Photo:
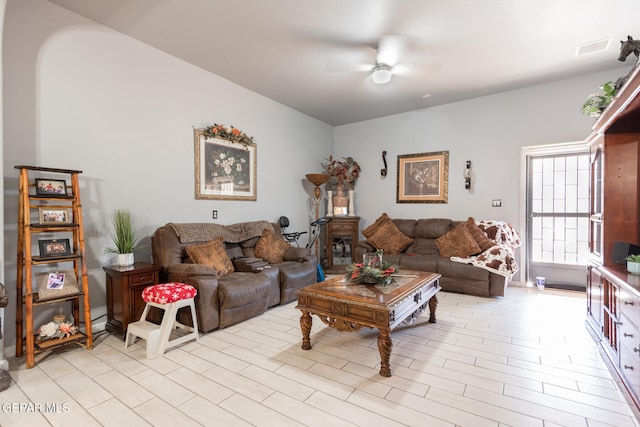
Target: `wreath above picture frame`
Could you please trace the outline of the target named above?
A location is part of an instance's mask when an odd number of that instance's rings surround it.
[[[257,147],[253,139],[238,129],[230,125],[223,125],[216,124],[202,129],[194,129],[195,173],[195,199],[231,200],[242,200],[253,201],[257,200]]]

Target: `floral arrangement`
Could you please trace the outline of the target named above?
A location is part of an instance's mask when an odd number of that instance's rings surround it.
[[[48,323],[41,326],[37,331],[39,340],[44,341],[56,338],[60,339],[74,335],[79,331],[79,328],[70,322],[65,322],[57,323],[52,321]]]
[[[330,156],[327,163],[322,165],[331,177],[329,181],[332,184],[340,184],[345,185],[351,188],[354,186],[359,176],[361,169],[358,163],[351,157],[343,157],[341,161]]]
[[[216,138],[229,141],[233,143],[241,144],[245,146],[249,145],[253,143],[253,137],[248,136],[237,128],[230,125],[225,125],[215,124],[212,126],[208,127],[203,130],[203,133],[206,139]]]
[[[354,263],[347,267],[348,272],[346,276],[352,283],[366,283],[384,285],[390,285],[393,281],[393,277],[392,275],[398,272],[396,266],[386,262],[383,262],[381,268],[366,266],[362,263]]]

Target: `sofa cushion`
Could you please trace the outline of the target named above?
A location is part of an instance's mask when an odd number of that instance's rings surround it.
[[[477,225],[473,217],[469,217],[467,221],[464,224],[467,230],[476,242],[480,248],[482,253],[495,245],[495,242],[488,238],[484,233]]]
[[[266,228],[255,246],[255,256],[263,259],[271,264],[278,264],[283,262],[285,254],[291,245],[286,241],[277,238],[272,230]]]
[[[481,252],[480,248],[466,228],[464,224],[462,224],[436,239],[436,244],[440,252],[440,256],[448,258],[453,256],[460,257],[467,257]]]
[[[415,229],[415,238],[423,238],[436,239],[442,236],[454,228],[452,220],[443,218],[432,218],[428,219],[418,219]]]
[[[218,275],[222,277],[234,271],[234,266],[226,251],[222,237],[219,237],[211,241],[201,244],[191,245],[187,246],[185,250],[193,262],[197,264],[203,264],[212,267],[217,271]]]
[[[412,243],[413,239],[402,233],[386,213],[383,213],[372,225],[363,230],[363,234],[367,237],[366,241],[378,249],[390,254],[396,254],[400,252],[405,248]]]

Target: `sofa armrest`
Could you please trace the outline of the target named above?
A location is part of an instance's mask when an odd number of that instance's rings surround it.
[[[168,280],[178,282],[185,282],[186,278],[193,276],[218,276],[217,272],[214,268],[201,264],[192,264],[186,263],[184,264],[173,264],[168,267]]]
[[[288,248],[284,256],[284,261],[296,261],[303,262],[305,257],[310,256],[311,252],[310,248],[292,246],[292,247]]]

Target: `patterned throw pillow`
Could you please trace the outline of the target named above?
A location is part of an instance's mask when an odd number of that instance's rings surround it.
[[[203,264],[215,269],[218,273],[218,275],[222,277],[234,271],[234,266],[225,249],[225,246],[221,236],[207,243],[187,246],[185,249],[192,261],[197,264]]]
[[[481,249],[468,231],[464,223],[463,223],[435,240],[437,246],[441,256],[444,257],[467,257],[481,252]]]
[[[265,228],[255,247],[255,251],[254,252],[256,257],[261,258],[271,264],[278,264],[283,262],[285,254],[291,245],[287,242],[277,238],[272,230]]]
[[[381,249],[388,254],[398,254],[413,242],[413,239],[402,233],[389,217],[384,212],[372,225],[363,230],[363,234],[366,238],[366,241],[372,245],[377,249]]]
[[[487,250],[496,245],[496,243],[487,237],[483,231],[478,227],[473,217],[469,217],[467,221],[464,224],[466,228],[469,232],[480,248],[482,253]]]

